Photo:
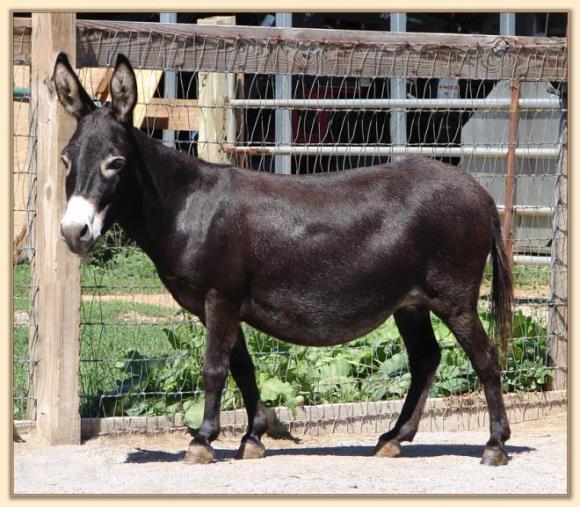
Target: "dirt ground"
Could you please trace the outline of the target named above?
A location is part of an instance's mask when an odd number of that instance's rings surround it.
[[[155,305],[171,308],[180,309],[178,304],[168,292],[161,292],[163,293],[145,294],[119,294],[97,295],[84,295],[83,299],[87,301],[95,300],[97,299],[101,301],[118,301],[132,303],[137,303]]]
[[[266,439],[267,457],[260,460],[239,461],[232,459],[239,439],[224,438],[215,442],[218,462],[208,465],[188,465],[181,462],[190,437],[182,432],[155,436],[133,435],[94,438],[79,446],[42,447],[31,434],[25,443],[14,444],[13,490],[15,494],[146,494],[251,495],[255,494],[284,495],[351,494],[356,495],[431,494],[524,494],[528,495],[567,494],[567,456],[566,413],[561,413],[541,420],[512,425],[512,437],[506,446],[511,459],[507,466],[493,468],[480,465],[479,460],[487,436],[487,432],[419,433],[412,444],[404,445],[402,457],[394,458],[374,458],[370,456],[376,442],[376,436],[332,435],[303,438],[299,443]]]

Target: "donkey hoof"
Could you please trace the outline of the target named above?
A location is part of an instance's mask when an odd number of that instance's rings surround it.
[[[187,464],[206,464],[214,462],[215,460],[214,452],[211,446],[203,444],[197,443],[191,443],[186,453],[183,461]]]
[[[396,440],[392,440],[386,441],[379,440],[375,449],[373,455],[377,457],[398,457],[401,453],[401,447],[400,443]]]
[[[261,442],[249,439],[242,442],[238,451],[235,456],[235,459],[259,459],[265,457],[265,447]]]
[[[483,454],[482,458],[480,462],[482,464],[490,466],[496,466],[507,465],[508,461],[508,457],[506,453],[502,449],[496,448],[490,448],[486,447]]]

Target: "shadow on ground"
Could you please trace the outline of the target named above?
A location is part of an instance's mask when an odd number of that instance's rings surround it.
[[[484,445],[458,444],[413,444],[411,445],[403,445],[401,457],[406,458],[426,458],[444,456],[458,456],[478,458],[482,456]],[[341,456],[364,457],[372,456],[375,446],[364,446],[355,445],[351,446],[340,446],[297,448],[268,449],[266,456]],[[129,453],[125,463],[177,462],[182,461],[185,455],[185,450],[176,453],[138,448],[134,451]],[[236,450],[215,449],[216,461],[233,460]],[[514,446],[506,445],[506,450],[509,455],[528,453],[537,449],[525,446]]]

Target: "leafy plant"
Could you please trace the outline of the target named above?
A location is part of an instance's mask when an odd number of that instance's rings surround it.
[[[134,416],[141,415],[172,415],[179,411],[194,411],[201,395],[200,375],[203,355],[203,335],[192,321],[187,321],[172,329],[164,327],[163,331],[174,352],[153,358],[147,358],[135,350],[130,350],[121,360],[116,362],[114,366],[119,376],[116,381],[116,388],[101,394],[103,415],[110,415],[120,410],[126,415]]]
[[[127,236],[124,232],[118,225],[115,225],[110,229],[101,237],[99,239],[92,249],[87,262],[90,265],[103,267],[123,251],[127,246],[134,246],[134,244]]]
[[[314,348],[293,346],[276,340],[244,324],[244,330],[250,352],[255,358],[257,380],[262,400],[270,407],[285,406],[293,410],[299,405],[403,398],[409,389],[411,378],[407,355],[393,320],[392,319],[368,335],[341,347]],[[173,328],[163,330],[172,352],[153,358],[146,357],[135,350],[130,350],[115,366],[118,376],[115,389],[102,394],[103,415],[120,412],[127,415],[172,415],[182,411],[184,425],[197,428],[201,422],[204,402],[201,375],[205,334],[200,326],[189,320]],[[545,389],[550,377],[550,370],[545,366],[547,354],[547,330],[535,320],[519,311],[514,314],[514,334],[507,368],[503,375],[505,390],[514,391]],[[477,391],[482,387],[470,362],[445,325],[433,316],[433,328],[441,349],[442,357],[430,395],[441,397]],[[228,378],[227,388],[220,407],[225,410],[242,406],[241,397],[232,379]],[[490,328],[489,313],[480,312],[484,327]]]

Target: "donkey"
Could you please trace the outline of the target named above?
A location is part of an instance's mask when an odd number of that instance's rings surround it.
[[[116,221],[154,262],[160,278],[179,305],[199,318],[206,328],[206,347],[202,375],[205,394],[204,417],[183,459],[189,463],[208,463],[215,460],[211,443],[220,433],[219,415],[221,395],[229,370],[242,393],[249,423],[236,458],[262,458],[266,452],[261,440],[268,423],[255,378],[255,371],[240,325],[242,321],[278,339],[299,345],[324,346],[344,343],[368,333],[393,315],[408,352],[412,381],[400,415],[394,427],[379,438],[373,455],[394,457],[401,453],[401,442],[413,440],[441,355],[431,324],[430,311],[441,318],[462,345],[484,387],[490,418],[490,437],[485,446],[481,463],[501,466],[509,461],[503,443],[511,436],[501,391],[498,349],[483,328],[476,309],[486,259],[491,252],[493,278],[491,294],[494,328],[505,345],[511,333],[512,276],[502,241],[500,222],[494,201],[473,177],[456,167],[423,157],[325,175],[283,176],[209,163],[169,148],[133,127],[132,117],[137,98],[136,76],[128,59],[119,54],[110,82],[110,101],[97,109],[62,52],[56,59],[53,76],[56,93],[64,108],[77,119],[76,130],[61,155],[66,175],[67,210],[60,224],[61,235],[73,253],[85,256],[100,235]]]

